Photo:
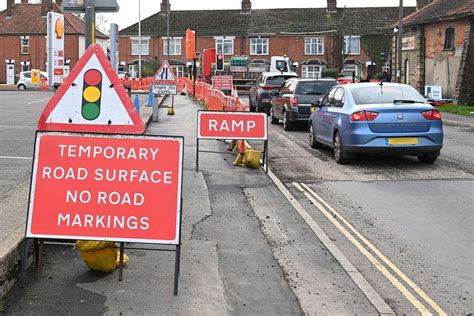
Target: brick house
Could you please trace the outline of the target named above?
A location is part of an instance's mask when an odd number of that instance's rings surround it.
[[[474,2],[463,0],[424,0],[426,5],[404,19],[404,25],[401,74],[402,82],[412,85],[423,94],[425,86],[442,86],[443,97],[452,98],[459,103],[474,103]],[[394,54],[396,49],[394,44],[393,50]]]
[[[359,78],[367,78],[381,72],[383,66],[388,67],[389,61],[382,61],[380,57],[381,53],[390,54],[391,26],[398,20],[398,7],[338,8],[335,0],[328,0],[326,8],[269,9],[251,10],[251,0],[243,0],[241,10],[214,10],[170,11],[170,62],[177,73],[182,76],[187,71],[184,45],[185,29],[190,28],[196,31],[197,52],[207,48],[215,48],[226,55],[226,59],[233,55],[247,55],[252,60],[270,60],[271,56],[286,55],[300,64],[298,71],[302,77],[319,77],[325,67],[337,67],[346,74],[350,74],[354,71]],[[143,62],[159,64],[166,58],[166,13],[170,6],[166,0],[162,0],[160,11],[141,22],[142,38],[141,49]],[[120,61],[124,70],[136,73],[139,47],[138,22],[120,31]],[[408,14],[414,11],[414,6],[404,10]]]
[[[0,83],[8,83],[13,84],[18,78],[19,72],[34,69],[39,69],[46,72],[47,58],[46,46],[47,28],[47,21],[46,16],[49,11],[60,12],[60,8],[61,0],[56,0],[56,4],[49,0],[44,0],[39,4],[29,4],[27,0],[21,0],[21,3],[17,3],[13,0],[7,0],[7,9],[0,12]],[[85,23],[73,14],[69,13],[65,13],[65,58],[66,66],[73,67],[85,50]],[[97,31],[96,36],[97,42],[106,50],[108,37]]]

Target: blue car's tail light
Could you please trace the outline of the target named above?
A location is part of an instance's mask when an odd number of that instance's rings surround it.
[[[422,116],[427,120],[441,120],[441,113],[437,110],[427,110],[429,111],[425,111],[421,112]]]
[[[358,111],[360,112],[356,112],[351,115],[351,121],[371,121],[375,120],[378,115],[378,113],[377,112],[369,111]]]

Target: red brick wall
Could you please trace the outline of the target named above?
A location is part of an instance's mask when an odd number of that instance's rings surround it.
[[[455,30],[455,48],[459,48],[463,46],[464,42],[465,31],[466,25],[466,21],[462,20],[451,22],[441,22],[433,24],[427,24],[425,27],[425,56],[429,58],[433,58],[441,54],[454,55],[455,51],[444,51],[445,33],[446,28],[451,28],[452,26]]]
[[[0,83],[6,83],[6,66],[5,59],[15,59],[15,74],[18,75],[20,71],[20,62],[30,61],[30,69],[39,69],[45,72],[46,68],[45,65],[47,60],[46,49],[46,41],[45,34],[39,35],[25,35],[29,36],[29,54],[21,55],[21,48],[20,35],[16,35],[0,36]],[[78,35],[66,35],[65,40],[65,59],[71,59],[71,68],[74,66],[78,59]]]
[[[235,37],[234,42],[234,55],[249,55],[251,59],[259,59],[270,60],[272,56],[279,56],[286,55],[300,64],[307,59],[319,59],[325,62],[329,65],[339,65],[338,55],[333,53],[339,50],[340,44],[336,42],[341,40],[333,36],[316,35],[313,37],[324,37],[324,54],[320,55],[305,55],[304,48],[304,40],[306,36],[279,36],[269,36],[269,55],[250,55],[250,37]],[[155,62],[159,64],[166,58],[166,52],[164,52],[164,40],[160,37],[154,37],[150,39],[149,56],[142,56],[142,60],[147,60]],[[120,55],[119,60],[128,63],[139,58],[131,55],[131,42],[130,37],[120,37]],[[197,38],[197,51],[202,51],[203,49],[215,47],[215,40],[213,36],[203,36]],[[170,60],[179,61],[185,64],[188,61],[185,56],[185,39],[183,36],[182,43],[182,55],[171,55]],[[364,63],[369,60],[361,46],[361,54],[346,56],[349,58],[358,60]]]

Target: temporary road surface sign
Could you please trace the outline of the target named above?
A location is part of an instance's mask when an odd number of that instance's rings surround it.
[[[147,135],[108,135],[79,133],[37,132],[31,186],[26,237],[64,239],[106,240],[132,242],[155,243],[176,245],[180,242],[181,200],[183,156],[183,137],[163,137]]]
[[[213,88],[221,90],[232,90],[233,88],[233,77],[229,75],[224,75],[220,76],[213,76],[212,79],[212,84]]]
[[[170,65],[167,60],[164,60],[159,69],[158,70],[155,75],[155,79],[158,83],[165,84],[174,84],[177,79]]]
[[[100,45],[94,44],[89,47],[47,105],[39,120],[38,129],[43,131],[52,130],[57,131],[80,132],[119,133],[140,134],[144,133],[144,124],[102,49]]]
[[[263,113],[237,112],[205,111],[198,111],[198,139],[232,139],[263,140],[267,140],[267,115]]]

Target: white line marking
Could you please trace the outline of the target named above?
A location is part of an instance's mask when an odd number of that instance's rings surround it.
[[[32,104],[41,102],[49,100],[49,98],[45,98],[47,99],[43,99],[29,102],[26,104]]]
[[[10,159],[25,160],[31,160],[34,158],[30,157],[21,157],[5,156],[0,156],[0,159]]]

